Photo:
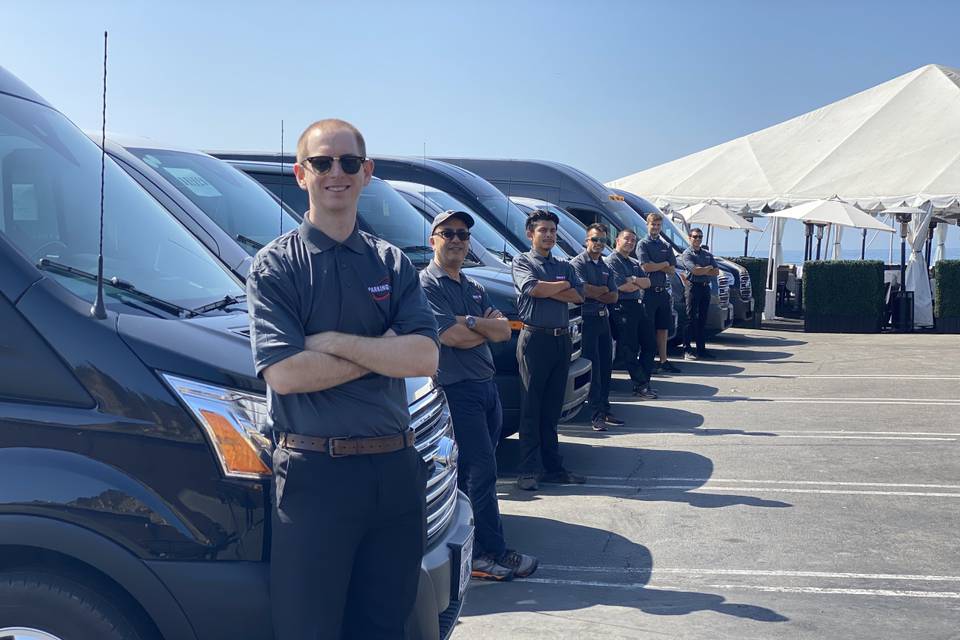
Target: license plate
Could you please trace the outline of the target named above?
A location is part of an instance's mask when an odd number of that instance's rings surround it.
[[[460,555],[460,568],[458,588],[458,600],[462,600],[470,580],[472,569],[472,559],[474,540],[474,536],[472,532],[461,548]]]

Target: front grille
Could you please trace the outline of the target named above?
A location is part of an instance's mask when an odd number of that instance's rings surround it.
[[[742,300],[747,301],[751,299],[753,295],[751,279],[749,273],[741,273],[739,280],[740,295]]]
[[[456,463],[447,466],[437,459],[441,445],[448,439],[452,442],[454,437],[452,423],[446,399],[442,391],[431,383],[428,392],[418,399],[409,407],[411,418],[411,428],[415,429],[416,436],[415,445],[418,451],[433,469],[427,483],[426,496],[427,530],[428,544],[445,530],[455,512],[457,501],[457,470]]]
[[[721,306],[725,306],[729,303],[730,289],[730,285],[732,281],[732,276],[723,272],[718,279],[718,293]]]
[[[571,337],[572,350],[571,353],[571,363],[580,358],[582,351],[582,305],[576,305],[569,305],[569,329]]]

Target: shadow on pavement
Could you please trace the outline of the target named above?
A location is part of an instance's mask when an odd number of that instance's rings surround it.
[[[576,421],[560,424],[559,433],[585,438],[605,439],[624,434],[649,433],[679,433],[700,436],[720,436],[727,435],[776,437],[776,433],[735,429],[706,429],[700,428],[705,422],[701,414],[667,406],[668,400],[638,401],[633,396],[618,393],[610,395],[610,400],[614,404],[613,413],[627,423],[620,427],[611,427],[605,432],[596,432],[590,427],[590,411],[581,411]],[[666,386],[661,388],[658,384],[657,388],[663,396],[686,395],[666,390]],[[733,402],[744,401],[742,396],[732,396],[728,399],[722,397],[716,400]],[[716,398],[710,394],[702,397]]]
[[[765,336],[753,333],[744,334],[742,333],[724,333],[716,336],[711,340],[720,344],[738,344],[751,347],[762,347],[766,346],[779,347],[804,346],[809,343],[803,340],[773,336]]]
[[[563,442],[560,446],[564,467],[588,477],[585,485],[562,485],[541,483],[539,491],[526,491],[517,488],[513,481],[517,476],[520,457],[520,442],[514,438],[500,442],[497,452],[499,477],[497,490],[499,499],[523,502],[538,500],[541,495],[608,495],[642,501],[685,503],[697,508],[715,508],[739,505],[754,507],[779,508],[793,507],[791,503],[728,493],[711,493],[697,490],[708,481],[713,472],[713,463],[709,458],[692,452],[656,449],[652,450],[609,446],[597,447],[587,444]]]
[[[538,556],[544,566],[529,579],[500,584],[472,582],[463,615],[467,617],[506,612],[568,611],[602,605],[634,608],[653,615],[684,615],[695,612],[707,611],[764,622],[784,622],[788,618],[766,607],[728,602],[722,595],[681,590],[648,588],[653,560],[648,548],[606,530],[536,517],[503,515],[505,535],[512,545]],[[631,568],[629,573],[621,571],[625,567]]]

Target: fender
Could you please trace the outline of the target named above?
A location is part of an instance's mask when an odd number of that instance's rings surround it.
[[[0,547],[8,545],[24,546],[56,552],[92,566],[116,582],[142,606],[166,640],[198,640],[186,616],[169,591],[159,579],[141,560],[119,545],[83,527],[46,517],[10,514],[0,514]]]

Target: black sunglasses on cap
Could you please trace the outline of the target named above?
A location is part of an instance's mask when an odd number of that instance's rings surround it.
[[[471,236],[471,231],[464,229],[459,229],[455,230],[447,229],[443,229],[433,233],[433,235],[440,236],[446,240],[451,240],[455,237],[461,241],[465,241],[469,240]]]
[[[355,155],[343,155],[338,157],[324,156],[314,156],[305,158],[302,164],[309,167],[318,175],[324,175],[329,172],[332,168],[334,161],[339,162],[340,166],[344,173],[352,175],[358,173],[362,167],[366,158]]]

